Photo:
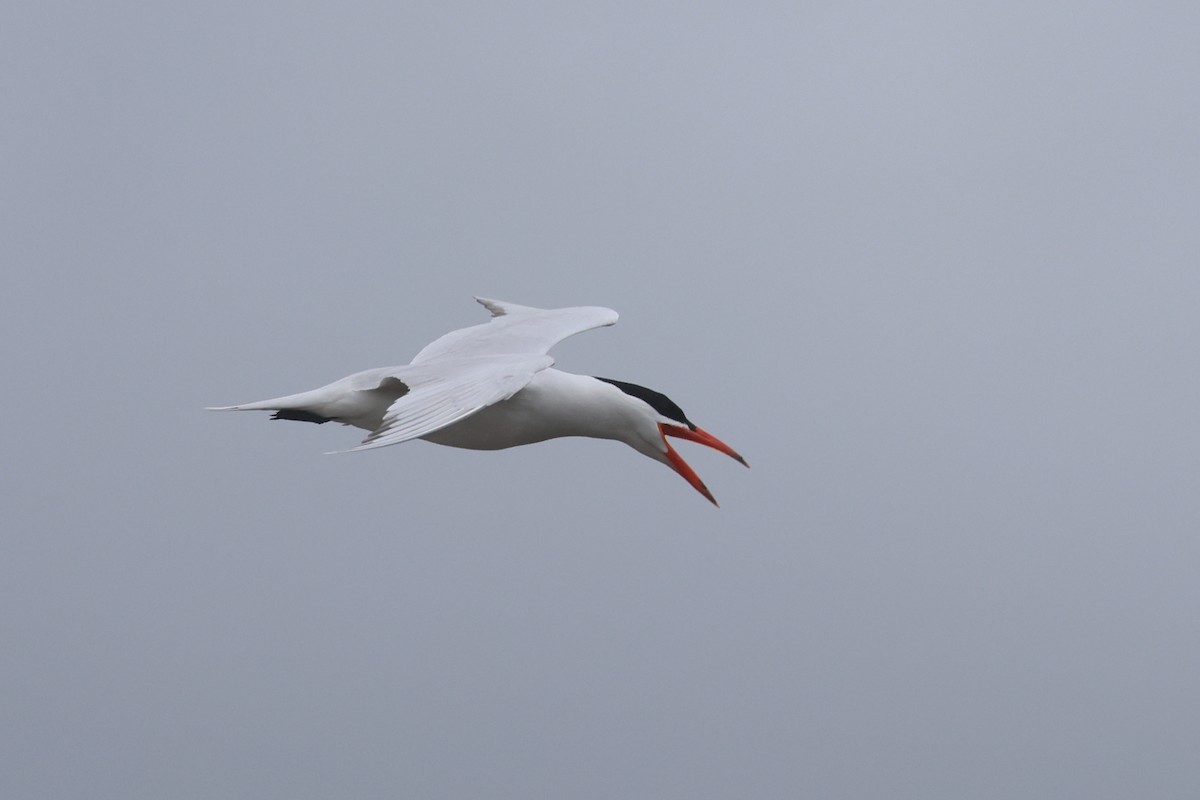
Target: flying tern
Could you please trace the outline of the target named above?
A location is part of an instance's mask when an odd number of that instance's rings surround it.
[[[555,344],[574,334],[616,323],[619,314],[605,307],[535,308],[491,299],[475,298],[493,315],[489,322],[447,333],[422,349],[409,365],[365,370],[310,391],[249,403],[207,410],[274,410],[273,419],[304,421],[320,424],[331,421],[366,429],[370,434],[353,451],[377,448],[417,439],[459,448],[493,450],[535,443],[558,437],[577,436],[617,440],[676,471],[715,506],[718,501],[667,440],[669,436],[701,443],[748,465],[735,450],[691,422],[679,406],[662,393],[632,383],[553,370],[554,359],[546,354]]]

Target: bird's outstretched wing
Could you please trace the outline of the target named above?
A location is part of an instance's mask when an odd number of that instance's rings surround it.
[[[411,362],[415,365],[465,356],[545,355],[555,344],[572,335],[598,327],[613,325],[619,319],[616,311],[602,307],[575,307],[555,309],[542,309],[482,298],[475,298],[492,313],[493,319],[487,323],[453,331],[442,336],[422,349]]]
[[[380,423],[353,451],[382,447],[421,437],[453,424],[488,406],[506,400],[526,386],[535,374],[554,363],[550,355],[501,355],[440,358],[432,363],[416,364],[395,368],[380,376],[379,388],[402,392],[387,409]]]

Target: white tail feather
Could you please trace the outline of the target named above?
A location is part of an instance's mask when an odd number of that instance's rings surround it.
[[[272,411],[285,410],[304,410],[310,408],[314,403],[318,403],[325,399],[323,394],[318,394],[319,390],[306,392],[260,401],[222,407],[208,407],[204,410],[222,411],[241,410],[268,410]]]

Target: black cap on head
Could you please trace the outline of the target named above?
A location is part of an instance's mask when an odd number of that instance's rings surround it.
[[[675,420],[685,425],[692,430],[696,430],[696,426],[688,419],[680,407],[664,394],[639,385],[605,378],[597,377],[597,379],[612,385],[629,395],[637,398],[648,404],[658,413],[667,418]]]

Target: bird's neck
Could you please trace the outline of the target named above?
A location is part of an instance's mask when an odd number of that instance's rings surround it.
[[[529,395],[528,400],[534,405],[537,416],[554,432],[554,436],[582,436],[626,441],[629,431],[635,428],[644,414],[636,402],[610,384],[593,377],[548,369],[539,373],[523,393]]]

